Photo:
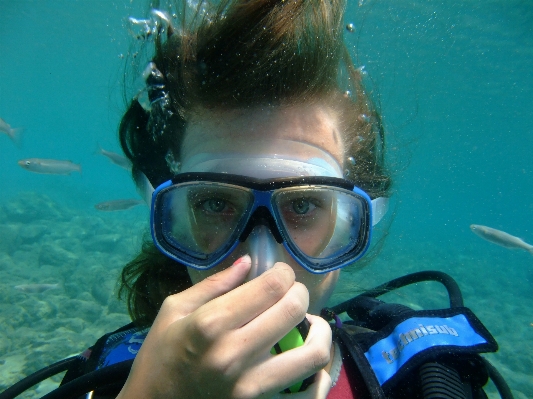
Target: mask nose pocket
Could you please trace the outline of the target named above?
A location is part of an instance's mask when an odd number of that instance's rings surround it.
[[[277,242],[270,230],[265,224],[260,224],[255,226],[248,236],[245,242],[246,249],[248,251],[252,261],[251,269],[248,276],[248,281],[258,276],[273,267],[274,263],[285,260],[284,251],[284,246]]]
[[[250,218],[239,239],[241,242],[245,242],[248,238],[251,232],[258,226],[264,226],[268,228],[273,236],[277,243],[281,244],[283,242],[283,238],[280,233],[273,217],[269,210],[264,206],[259,206],[253,213]]]

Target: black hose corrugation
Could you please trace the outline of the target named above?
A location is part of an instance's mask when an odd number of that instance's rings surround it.
[[[466,395],[464,391],[463,385],[456,370],[442,365],[438,363],[425,363],[419,370],[419,374],[423,396],[424,399],[466,399]]]

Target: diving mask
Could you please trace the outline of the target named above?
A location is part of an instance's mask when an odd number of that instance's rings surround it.
[[[245,241],[256,226],[266,226],[276,241],[284,246],[288,253],[303,267],[313,273],[325,273],[352,263],[361,257],[369,246],[372,222],[372,203],[367,194],[347,180],[334,177],[312,176],[260,179],[223,173],[195,172],[180,174],[157,188],[152,197],[151,220],[152,236],[157,247],[170,258],[196,269],[205,270],[217,265],[231,253],[239,243]]]

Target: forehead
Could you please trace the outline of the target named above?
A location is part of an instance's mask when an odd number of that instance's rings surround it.
[[[223,156],[225,153],[240,154],[244,157],[255,156],[259,154],[282,155],[290,151],[291,155],[295,157],[305,157],[307,149],[312,147],[323,151],[333,158],[341,166],[344,151],[337,113],[332,108],[322,105],[296,105],[292,106],[270,106],[241,110],[202,110],[193,115],[187,127],[180,154],[183,165],[199,154],[210,154]]]

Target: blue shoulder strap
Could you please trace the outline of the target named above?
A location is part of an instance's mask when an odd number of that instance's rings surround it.
[[[126,330],[117,332],[108,336],[106,340],[100,355],[99,354],[96,370],[105,367],[124,361],[134,359],[146,337],[149,330],[149,328],[143,328],[133,327]]]

